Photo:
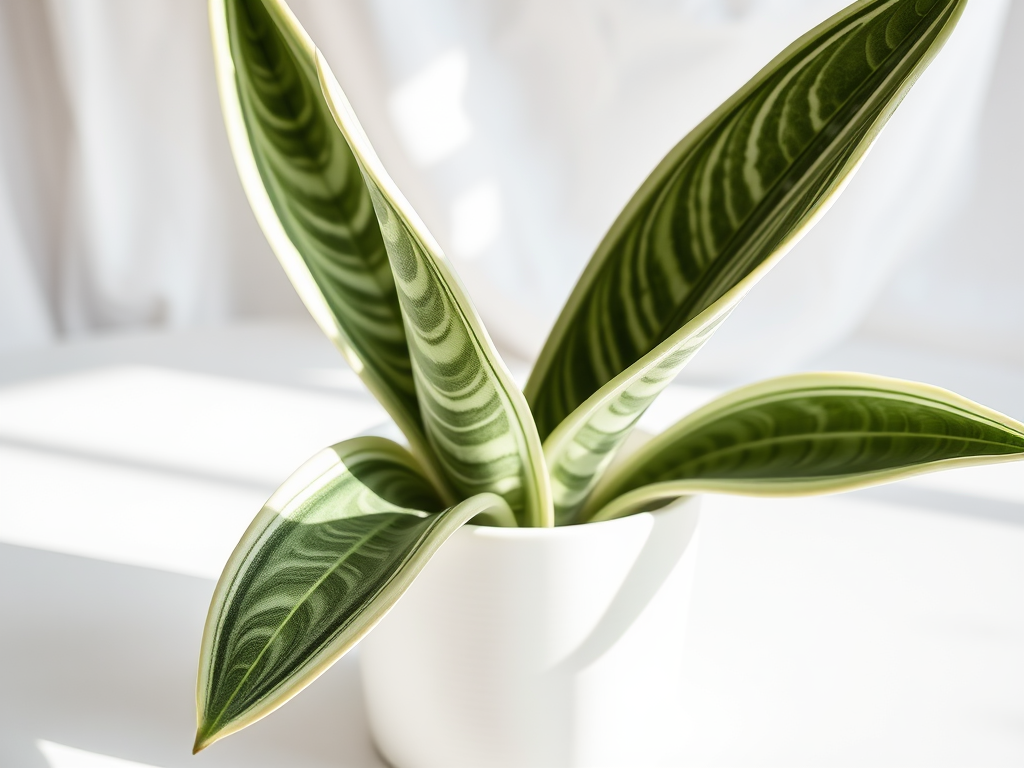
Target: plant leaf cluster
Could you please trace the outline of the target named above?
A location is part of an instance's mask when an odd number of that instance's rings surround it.
[[[765,381],[727,394],[686,417],[631,455],[612,463],[643,412],[702,347],[745,295],[827,209],[861,163],[883,125],[954,28],[967,0],[859,0],[793,43],[673,148],[635,194],[603,239],[561,313],[523,392],[514,384],[460,281],[431,234],[387,174],[328,65],[283,0],[209,0],[215,57],[225,122],[242,183],[262,229],[306,307],[406,435],[410,449],[379,438],[356,438],[325,449],[290,477],[261,510],[232,555],[216,589],[201,646],[196,750],[270,713],[317,677],[381,619],[448,536],[465,523],[516,526],[581,525],[654,509],[693,493],[793,495],[841,491],[953,466],[1020,459],[1024,454],[1024,425],[951,393],[922,384],[860,374],[804,374]]]

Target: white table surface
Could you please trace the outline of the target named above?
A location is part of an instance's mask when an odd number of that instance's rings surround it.
[[[194,684],[200,634],[215,577],[239,535],[276,484],[322,446],[373,428],[387,418],[313,327],[256,325],[198,332],[111,338],[0,358],[0,767],[9,768],[227,767],[383,766],[369,739],[359,691],[358,648],[288,706],[193,758]],[[1024,751],[1024,465],[1004,465],[937,475],[885,488],[826,498],[777,500],[706,498],[682,692],[689,714],[678,726],[687,765],[925,765],[1021,765]],[[830,366],[911,376],[920,373],[1022,416],[1019,372],[965,367],[855,343],[822,360]],[[645,421],[653,429],[709,396],[709,389],[674,387]]]

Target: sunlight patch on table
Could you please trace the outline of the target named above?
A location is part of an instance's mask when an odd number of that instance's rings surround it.
[[[104,367],[73,374],[35,380],[0,388],[0,444],[50,447],[79,454],[124,461],[274,489],[297,466],[324,447],[354,435],[387,419],[387,413],[367,393],[329,394],[178,370],[133,365]]]
[[[269,492],[119,465],[0,445],[0,542],[208,578],[216,578],[239,538],[265,501]]]
[[[90,752],[43,740],[37,740],[37,746],[51,768],[158,768],[150,765]]]

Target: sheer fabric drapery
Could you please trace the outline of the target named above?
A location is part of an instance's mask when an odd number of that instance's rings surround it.
[[[845,0],[493,0],[487,4],[465,0],[295,0],[293,7],[334,66],[388,167],[457,265],[500,347],[527,360],[534,355],[580,270],[615,215],[661,156],[698,121],[798,35],[845,5]],[[2,0],[0,9],[0,157],[0,350],[113,328],[190,325],[302,312],[252,220],[232,166],[217,105],[204,0]],[[1009,0],[970,2],[959,29],[893,119],[855,181],[825,219],[750,296],[693,365],[698,374],[727,378],[786,369],[854,328],[897,265],[924,243],[929,229],[955,206],[972,157],[973,137]]]

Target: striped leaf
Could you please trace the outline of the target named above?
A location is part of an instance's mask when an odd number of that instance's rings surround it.
[[[411,456],[394,442],[368,436],[341,443],[319,453],[291,476],[264,506],[235,549],[216,588],[203,637],[197,696],[199,706],[196,751],[272,712],[325,671],[383,617],[438,548],[458,527],[480,514],[491,514],[491,522],[514,524],[511,512],[500,496],[480,495],[442,512],[439,499]]]
[[[697,330],[681,342],[673,342],[667,354],[651,354],[605,386],[567,419],[560,424],[543,444],[550,473],[556,525],[566,525],[576,522],[576,515],[597,481],[607,468],[643,413],[730,313],[725,310],[709,321],[702,317],[693,323]]]
[[[554,479],[555,502],[560,520],[568,520],[660,386],[666,385],[744,295],[821,216],[852,175],[890,114],[941,46],[958,19],[966,0],[861,0],[797,40],[686,137],[663,160],[632,199],[604,239],[573,292],[541,354],[526,389]]]
[[[655,507],[680,496],[701,492],[785,496],[827,493],[868,486],[953,467],[1024,459],[1024,425],[953,393],[928,385],[863,374],[820,373],[788,376],[741,388],[703,407],[645,445],[602,479],[581,516],[585,520],[604,520]]]
[[[322,88],[336,122],[357,159],[371,195],[397,285],[399,303],[405,321],[415,383],[426,433],[437,459],[450,482],[464,498],[488,491],[505,498],[523,526],[551,526],[553,522],[550,488],[540,442],[528,405],[499,357],[465,291],[432,236],[385,171],[365,135],[336,79],[318,52],[317,62]]]
[[[211,24],[223,111],[234,156],[245,191],[262,230],[308,310],[407,435],[415,451],[429,468],[431,455],[424,436],[397,293],[371,200],[352,153],[329,113],[317,79],[314,46],[283,3],[265,0],[210,0]]]

